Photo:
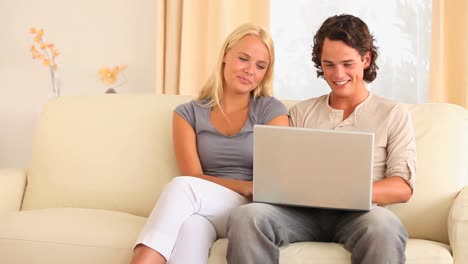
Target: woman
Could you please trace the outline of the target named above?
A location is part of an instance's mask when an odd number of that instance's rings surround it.
[[[132,263],[161,263],[172,262],[199,263],[206,263],[210,245],[216,236],[203,240],[202,245],[198,244],[198,252],[190,252],[189,248],[178,250],[186,241],[185,234],[202,226],[207,232],[194,231],[200,236],[209,236],[209,226],[218,237],[225,237],[227,220],[232,209],[249,202],[252,198],[253,128],[254,124],[263,124],[288,126],[287,110],[282,103],[270,96],[271,92],[274,61],[274,47],[270,36],[263,28],[252,24],[245,24],[236,29],[227,37],[220,54],[216,70],[202,89],[197,100],[176,107],[173,118],[173,142],[176,159],[180,173],[187,176],[176,177],[166,186],[160,197],[136,243]]]

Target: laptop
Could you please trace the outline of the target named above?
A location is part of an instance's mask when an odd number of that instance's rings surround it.
[[[254,129],[253,184],[253,201],[284,205],[366,211],[373,209],[372,196],[374,133],[287,127],[256,125]]]

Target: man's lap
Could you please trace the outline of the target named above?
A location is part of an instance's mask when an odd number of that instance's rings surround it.
[[[287,239],[290,243],[306,241],[329,242],[342,242],[344,238],[351,234],[355,230],[361,227],[384,226],[391,228],[401,226],[401,224],[396,216],[389,210],[383,207],[376,207],[370,211],[352,211],[328,209],[275,205],[263,203],[251,203],[242,206],[236,209],[232,214],[241,214],[238,216],[245,219],[249,219],[256,222],[260,229],[271,229],[275,231],[276,236],[280,236],[282,240]],[[240,219],[235,216],[234,219]]]

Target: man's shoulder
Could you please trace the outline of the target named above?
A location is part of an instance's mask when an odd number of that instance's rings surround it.
[[[407,109],[404,104],[398,101],[380,96],[378,96],[374,94],[372,98],[372,105],[380,112],[391,112],[396,111],[401,112],[405,112],[408,110]]]
[[[290,111],[302,111],[324,104],[326,105],[328,94],[327,94],[317,97],[306,99],[297,103],[292,107]]]
[[[401,103],[395,100],[380,96],[373,94],[372,100],[376,103],[380,104],[381,105],[385,105],[390,106],[390,107]]]

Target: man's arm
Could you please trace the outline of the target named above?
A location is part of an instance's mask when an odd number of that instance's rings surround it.
[[[373,192],[372,196],[373,202],[379,205],[385,205],[397,203],[404,203],[408,201],[412,195],[416,169],[416,146],[413,126],[410,114],[406,108],[402,105],[397,105],[393,110],[388,129],[387,155],[386,162],[387,168],[385,173],[387,176],[383,179],[374,182],[373,187]]]
[[[405,180],[398,176],[391,176],[374,182],[373,185],[372,199],[373,203],[380,205],[385,205],[397,203],[403,203],[407,202],[410,198],[412,194],[412,189]]]

